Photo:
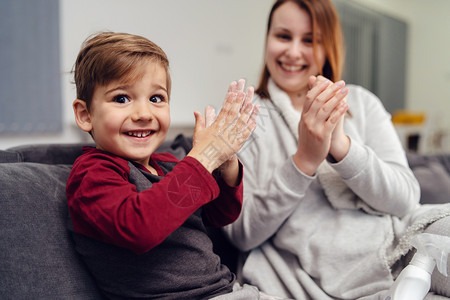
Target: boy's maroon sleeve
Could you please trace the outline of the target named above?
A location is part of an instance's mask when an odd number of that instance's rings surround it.
[[[76,232],[96,239],[130,249],[137,253],[144,253],[161,243],[165,238],[179,227],[199,208],[219,196],[219,189],[210,173],[191,157],[186,157],[176,165],[172,171],[149,189],[138,192],[135,185],[129,182],[129,166],[126,160],[111,159],[108,155],[96,154],[95,159],[80,159],[76,161],[71,172],[66,189],[69,207],[73,225]]]
[[[234,222],[238,217],[242,209],[243,197],[243,184],[242,180],[243,176],[243,166],[239,161],[239,176],[238,180],[239,184],[236,186],[230,186],[219,176],[215,176],[220,189],[219,197],[204,206],[203,214],[203,218],[206,224],[207,225],[213,227],[222,227]]]

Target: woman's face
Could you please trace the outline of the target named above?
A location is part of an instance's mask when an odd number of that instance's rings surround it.
[[[272,19],[271,26],[268,33],[267,40],[265,57],[266,65],[272,78],[279,87],[290,95],[295,95],[304,94],[308,88],[308,78],[312,75],[318,75],[324,66],[325,60],[325,52],[321,40],[321,34],[317,31],[317,47],[316,52],[318,61],[317,62],[314,55],[312,25],[311,18],[306,10],[302,9],[296,4],[292,2],[286,2],[276,9],[273,14]]]

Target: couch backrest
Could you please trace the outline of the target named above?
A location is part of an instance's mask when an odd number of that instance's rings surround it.
[[[64,164],[71,165],[78,156],[82,154],[82,147],[86,144],[80,144],[41,144],[20,146],[8,149],[4,151],[0,151],[0,163],[11,162],[31,162],[47,164]],[[88,144],[91,146],[94,144]]]
[[[441,204],[450,202],[450,154],[443,154],[423,155],[409,152],[407,156],[409,164],[413,172],[419,183],[421,190],[421,197],[420,202],[423,204]]]

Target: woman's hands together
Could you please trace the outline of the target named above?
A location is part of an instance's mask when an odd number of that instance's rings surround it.
[[[254,91],[253,87],[248,87],[244,93],[245,80],[242,79],[237,82],[232,82],[229,87],[225,101],[217,117],[213,108],[209,106],[205,108],[205,118],[199,111],[193,112],[196,118],[193,140],[193,149],[187,154],[197,159],[209,172],[219,168],[224,179],[228,184],[233,185],[237,176],[239,166],[236,154],[242,147],[253,131],[256,127],[256,117],[259,111],[259,107],[253,105],[251,101],[253,97]]]
[[[334,83],[322,76],[311,76],[309,79],[309,84],[311,88],[307,93],[298,130],[299,135],[297,152],[293,156],[294,162],[301,171],[308,175],[313,175],[316,171],[318,167],[329,154],[337,161],[343,159],[348,152],[350,145],[350,140],[345,134],[343,128],[344,115],[348,108],[345,98],[349,92],[342,80]]]

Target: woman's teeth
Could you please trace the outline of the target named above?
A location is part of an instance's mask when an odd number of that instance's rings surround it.
[[[303,66],[287,65],[282,63],[281,64],[282,68],[288,71],[293,72],[300,71],[305,67]]]
[[[130,136],[139,137],[146,137],[150,135],[151,133],[151,131],[143,131],[141,132],[128,132],[126,133]]]

